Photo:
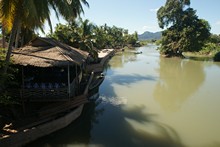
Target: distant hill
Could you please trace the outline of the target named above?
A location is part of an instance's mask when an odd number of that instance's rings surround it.
[[[162,34],[161,32],[157,32],[153,33],[154,32],[145,31],[147,32],[142,33],[144,34],[138,35],[138,39],[141,40],[149,40],[156,39],[157,40],[161,38]]]

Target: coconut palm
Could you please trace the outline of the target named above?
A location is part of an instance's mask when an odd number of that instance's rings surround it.
[[[80,24],[81,24],[78,29],[78,33],[79,37],[78,35],[79,48],[83,50],[86,50],[87,51],[95,57],[97,57],[97,54],[95,50],[94,49],[94,37],[93,33],[94,25],[91,23],[90,23],[88,19],[84,20],[80,20]]]
[[[82,7],[81,2],[86,5],[88,6],[88,4],[86,0],[73,0],[75,1],[67,0],[33,0],[1,0],[0,3],[0,17],[3,25],[7,30],[11,32],[10,35],[9,45],[6,57],[5,64],[4,73],[7,73],[7,70],[10,59],[10,57],[12,50],[12,46],[14,42],[16,34],[20,27],[34,28],[42,28],[43,24],[47,19],[51,27],[52,26],[50,22],[50,8],[51,8],[56,12],[58,19],[60,14],[64,19],[68,20],[72,20],[82,12],[83,12],[83,8]]]

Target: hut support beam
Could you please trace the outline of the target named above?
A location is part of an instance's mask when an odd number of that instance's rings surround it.
[[[75,72],[76,77],[76,81],[75,90],[77,94],[79,94],[79,82],[78,78],[79,80],[78,76],[78,72],[77,68],[78,69],[76,64],[75,69],[76,74]],[[77,90],[78,91],[76,91],[76,90]]]
[[[71,93],[70,89],[71,91],[70,86],[70,67],[68,63],[68,88],[69,100],[70,98],[70,91]]]
[[[25,104],[23,96],[24,90],[24,68],[23,65],[21,71],[22,69],[22,77],[21,75],[22,79],[22,87],[20,95],[21,95],[22,105],[23,109],[23,113],[26,114]]]

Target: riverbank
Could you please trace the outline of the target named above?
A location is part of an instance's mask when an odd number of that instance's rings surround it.
[[[215,55],[215,53],[203,54],[202,54],[199,52],[183,52],[182,55],[186,58],[200,60],[213,60],[213,59]]]

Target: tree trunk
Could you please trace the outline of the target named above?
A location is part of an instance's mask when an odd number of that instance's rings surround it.
[[[20,22],[19,17],[15,17],[14,24],[13,22],[13,27],[11,32],[10,37],[8,49],[5,61],[4,72],[5,75],[7,72],[10,60],[11,52],[12,52],[13,44],[15,40],[15,38],[16,32]]]
[[[19,39],[20,35],[21,28],[21,24],[19,22],[16,35],[15,44],[15,49],[18,48]]]
[[[22,35],[21,43],[21,47],[23,47],[24,43],[24,35]]]

